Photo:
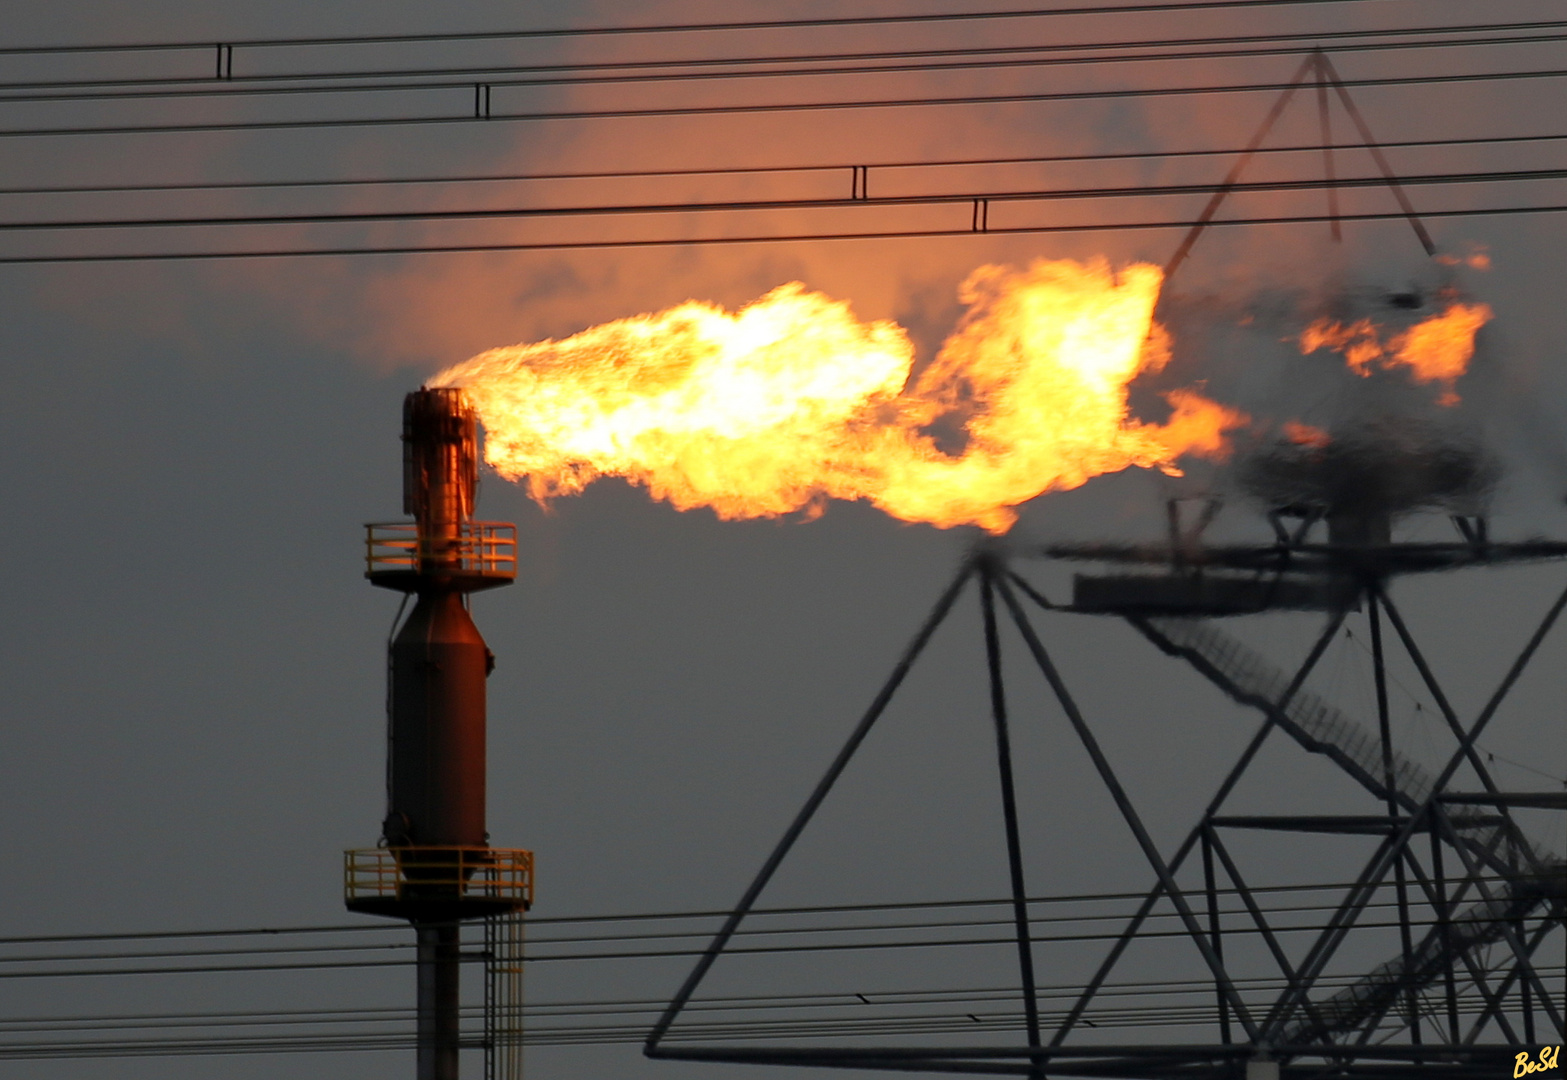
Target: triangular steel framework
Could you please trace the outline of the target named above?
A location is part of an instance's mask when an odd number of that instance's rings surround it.
[[[1265,577],[1280,557],[1295,568],[1317,565],[1356,582],[1347,602],[1328,612],[1314,644],[1291,677],[1259,669],[1259,658],[1204,619],[1123,611],[1129,623],[1167,654],[1181,658],[1231,698],[1260,711],[1264,720],[1182,844],[1168,857],[1158,849],[1041,638],[1028,611],[1072,612],[1051,602],[1015,568],[1015,559],[990,546],[972,554],[942,594],[867,710],[647,1038],[648,1057],[677,1060],[1003,1075],[1113,1077],[1241,1077],[1259,1060],[1286,1077],[1451,1077],[1493,1080],[1562,1031],[1562,993],[1548,987],[1536,954],[1567,912],[1567,862],[1530,844],[1511,814],[1515,806],[1567,807],[1561,795],[1502,792],[1474,746],[1567,607],[1567,588],[1557,596],[1481,711],[1467,726],[1456,713],[1386,586],[1395,572],[1567,558],[1567,543],[1480,543],[1403,545],[1348,551],[1326,545],[1208,550],[1197,555],[1223,567],[1228,559]],[[978,592],[1011,880],[1023,1038],[1017,1046],[693,1046],[680,1041],[673,1027],[964,592]],[[1017,633],[1155,875],[1155,882],[1061,1020],[1046,1026],[1038,1010],[1028,900],[1022,873],[1000,637],[1004,624]],[[1089,1044],[1074,1040],[1092,1003],[1160,902],[1170,904],[1210,978],[1219,1016],[1217,1041],[1191,1044]],[[1376,848],[1298,963],[1287,958],[1221,832],[1231,826],[1375,834]],[[1381,814],[1305,819],[1225,817],[1226,800],[1275,730],[1342,768],[1385,807]],[[1381,621],[1387,618],[1456,741],[1439,773],[1425,777],[1396,754],[1388,727]],[[1381,735],[1370,739],[1304,690],[1305,683],[1355,605],[1365,604],[1373,631]],[[1323,998],[1311,994],[1374,898],[1393,881],[1402,945],[1400,954]],[[1282,984],[1270,999],[1242,990],[1225,962],[1225,943],[1238,933],[1260,936],[1278,963]],[[1215,884],[1222,868],[1252,925],[1221,927]],[[1195,852],[1202,858],[1205,887],[1183,890],[1175,875]],[[1481,792],[1456,792],[1450,784],[1466,764],[1481,784]],[[1411,890],[1418,891],[1435,915],[1422,921],[1412,915]],[[1173,549],[1146,560],[1189,563],[1195,552]],[[1429,839],[1429,858],[1415,849]]]
[[[649,1034],[643,1050],[656,1059],[955,1073],[1174,1080],[1178,1078],[1322,1080],[1452,1076],[1461,1080],[1499,1080],[1551,1038],[1562,1041],[1564,988],[1551,992],[1536,957],[1567,915],[1567,862],[1532,846],[1514,821],[1515,807],[1567,808],[1562,794],[1501,792],[1474,746],[1567,606],[1567,588],[1554,601],[1480,713],[1465,726],[1388,592],[1388,582],[1405,573],[1567,558],[1567,543],[1493,543],[1480,520],[1455,519],[1464,542],[1348,549],[1304,542],[1312,521],[1271,547],[1212,549],[1173,534],[1169,548],[1153,552],[1054,549],[1034,555],[1160,563],[1173,577],[1198,563],[1256,577],[1257,595],[1268,596],[1287,575],[1314,574],[1334,597],[1315,643],[1291,676],[1277,672],[1206,618],[1118,612],[1161,651],[1185,661],[1228,697],[1261,713],[1264,720],[1181,845],[1167,857],[1158,850],[1030,619],[1029,610],[1063,612],[1017,571],[1018,554],[987,546],[968,558],[938,600],[849,737]],[[963,593],[973,588],[980,603],[1008,859],[1023,1041],[1015,1046],[695,1046],[679,1041],[676,1023]],[[1151,868],[1156,880],[1060,1020],[1047,1025],[1038,1005],[1028,902],[1023,877],[999,633],[1005,624],[1017,633]],[[1076,1041],[1100,992],[1159,903],[1169,904],[1212,981],[1218,1040],[1199,1044],[1089,1044]],[[1375,850],[1299,960],[1290,960],[1224,834],[1233,827],[1375,835]],[[1427,256],[1437,249],[1329,58],[1319,49],[1308,54],[1165,267],[1166,282],[1179,269],[1299,90],[1315,86],[1331,228],[1340,239],[1330,101],[1337,100],[1367,150]],[[1274,731],[1338,766],[1380,804],[1380,814],[1302,819],[1239,819],[1220,812]],[[1454,750],[1436,775],[1422,775],[1399,757],[1389,731],[1382,621],[1385,616],[1454,739]],[[1370,735],[1303,688],[1352,608],[1362,605],[1371,620],[1379,729]],[[1376,897],[1390,883],[1395,896],[1400,954],[1322,997],[1311,996]],[[1268,1001],[1242,990],[1226,963],[1226,944],[1239,932],[1257,935],[1276,964],[1282,988]],[[1221,874],[1244,906],[1245,929],[1225,928],[1218,897]],[[1203,888],[1183,891],[1175,876],[1196,852],[1202,864]],[[1484,790],[1464,793],[1449,786],[1466,765]],[[1411,913],[1421,901],[1434,914],[1423,923]]]
[[[1315,86],[1329,223],[1334,241],[1342,239],[1335,170],[1335,140],[1332,126],[1330,97],[1336,98],[1354,127],[1360,141],[1354,144],[1370,153],[1386,185],[1427,256],[1436,256],[1437,248],[1363,116],[1326,53],[1316,49],[1306,57],[1267,114],[1165,266],[1164,277],[1167,282],[1186,261],[1198,239],[1212,223],[1219,208],[1233,192],[1255,156],[1293,99],[1309,81]]]

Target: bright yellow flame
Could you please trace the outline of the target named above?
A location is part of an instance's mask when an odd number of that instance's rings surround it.
[[[525,481],[534,499],[575,493],[600,476],[622,476],[681,509],[706,506],[726,520],[818,511],[826,499],[866,499],[901,520],[1005,531],[1017,517],[1013,507],[1045,492],[1076,487],[1094,476],[1136,465],[1171,470],[1182,453],[1224,454],[1224,432],[1246,418],[1187,390],[1167,396],[1174,413],[1164,425],[1141,423],[1128,413],[1127,386],[1141,372],[1156,370],[1169,359],[1168,338],[1152,317],[1162,278],[1157,267],[1137,263],[1116,274],[1106,262],[1039,261],[1024,270],[982,266],[961,287],[968,314],[928,368],[908,387],[915,353],[904,331],[891,321],[859,322],[844,303],[789,283],[734,313],[695,300],[665,311],[602,324],[569,338],[490,350],[435,376],[430,386],[464,386],[487,430],[486,459],[506,478]],[[945,454],[927,430],[936,422],[960,423],[966,442],[961,453]]]
[[[1454,302],[1443,311],[1384,341],[1381,329],[1367,318],[1347,325],[1323,318],[1308,326],[1299,340],[1303,355],[1325,347],[1342,354],[1349,367],[1359,375],[1369,375],[1373,361],[1386,368],[1398,365],[1406,367],[1416,383],[1442,383],[1445,389],[1438,402],[1448,406],[1460,400],[1452,388],[1457,379],[1464,374],[1475,350],[1475,338],[1480,328],[1494,316],[1489,305]]]

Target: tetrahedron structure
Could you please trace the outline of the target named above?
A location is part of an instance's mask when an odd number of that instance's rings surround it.
[[[648,1056],[680,1060],[935,1072],[1102,1077],[1497,1077],[1561,1039],[1567,862],[1532,839],[1523,817],[1567,808],[1562,791],[1503,791],[1477,745],[1548,639],[1567,603],[1567,587],[1548,603],[1477,714],[1461,715],[1391,592],[1394,580],[1409,574],[1567,560],[1567,543],[1491,541],[1481,521],[1462,520],[1457,543],[1314,542],[1309,526],[1271,546],[1213,547],[1173,535],[1168,547],[1069,546],[1029,551],[978,550],[961,567],[751,884],[697,962],[645,1043]],[[715,1029],[682,1027],[709,977],[899,691],[937,630],[965,597],[978,600],[1011,894],[1001,901],[1016,974],[1010,1002],[985,1015],[956,995],[898,1025],[869,1022],[879,1000],[858,992],[866,1022],[794,1027],[756,1022],[745,1039],[714,1046]],[[1069,684],[1084,673],[1064,671],[1045,644],[1038,621],[1117,617],[1261,720],[1183,842],[1162,850]],[[1024,882],[1018,791],[1011,750],[1017,724],[1001,662],[1008,637],[1021,644],[1143,858],[1152,881],[1134,904],[1078,920],[1094,933],[1069,932]],[[1284,752],[1339,779],[1322,813],[1235,813],[1232,798],[1266,753]],[[1368,630],[1377,715],[1365,724],[1307,688],[1308,679],[1352,621]],[[1409,755],[1394,739],[1388,694],[1390,643],[1413,669],[1450,739],[1430,767]],[[1320,623],[1294,670],[1281,669],[1220,624],[1281,610]],[[1019,569],[1038,556],[1099,567],[1076,577],[1071,602],[1053,602]],[[1324,881],[1289,879],[1296,843],[1339,863]],[[1052,954],[1087,947],[1099,957],[1076,985],[1061,985]],[[1260,835],[1274,858],[1252,863],[1246,840]],[[1172,957],[1184,958],[1186,975],[1172,976]]]
[[[1229,197],[1243,188],[1243,176],[1291,103],[1308,84],[1315,89],[1323,173],[1321,180],[1263,183],[1250,190],[1273,191],[1320,187],[1326,192],[1328,222],[1334,241],[1342,239],[1342,216],[1339,203],[1340,187],[1386,186],[1427,256],[1437,256],[1437,247],[1384,154],[1373,133],[1326,53],[1318,49],[1308,54],[1273,104],[1242,153],[1238,156],[1164,267],[1167,282],[1182,267],[1202,233],[1215,221],[1218,210]],[[1379,173],[1377,178],[1352,180],[1336,175],[1335,152],[1355,145],[1369,153]],[[1357,141],[1340,148],[1335,137],[1332,121],[1334,101],[1338,104],[1356,132]]]
[[[1304,492],[1268,503],[1275,543],[1220,546],[1203,541],[1217,501],[1188,526],[1172,501],[1165,544],[981,547],[964,562],[818,783],[653,1028],[644,1047],[650,1058],[925,1072],[1172,1080],[1450,1077],[1482,1080],[1554,1069],[1567,990],[1567,862],[1538,839],[1567,808],[1563,790],[1505,790],[1481,746],[1567,607],[1567,581],[1545,605],[1478,710],[1465,714],[1394,595],[1394,583],[1415,576],[1567,560],[1567,542],[1496,542],[1483,516],[1454,513],[1454,542],[1395,542],[1394,520],[1438,507],[1485,471],[1479,455],[1441,446],[1406,448],[1389,438],[1334,455],[1292,448],[1275,461]],[[964,596],[978,601],[1008,893],[968,921],[922,922],[933,946],[1008,949],[1011,981],[952,982],[933,989],[849,984],[817,994],[703,997],[717,963],[736,953],[748,919],[916,666]],[[1116,669],[1069,670],[1047,646],[1042,626],[1092,617],[1117,620],[1201,677],[1221,708],[1241,707],[1261,719],[1180,842],[1161,844],[1079,695]],[[1153,880],[1142,892],[1031,895],[1014,743],[1024,730],[1002,659],[1019,650],[1045,684],[1049,726],[1068,733],[1103,792],[1102,804]],[[1338,187],[1386,186],[1428,257],[1437,249],[1330,60],[1320,51],[1308,53],[1165,267],[1167,284],[1232,193],[1324,188],[1333,237],[1341,235]],[[1310,86],[1316,91],[1324,180],[1243,183],[1243,175],[1289,105]],[[1362,720],[1308,684],[1331,648],[1363,645],[1370,668],[1372,718]],[[1303,654],[1281,665],[1247,639],[1252,617],[1314,622]],[[1334,103],[1376,165],[1378,176],[1347,180],[1335,176]],[[1039,559],[1094,567],[1074,577],[1071,600],[1054,600],[1023,570]],[[1397,737],[1390,698],[1393,683],[1432,719],[1418,748]],[[1446,465],[1413,500],[1389,496],[1429,450]],[[1307,811],[1266,805],[1271,784],[1287,776],[1319,797]],[[699,1007],[704,1018],[749,1009],[747,1023],[687,1022]],[[916,904],[925,919],[975,901]],[[1246,784],[1263,794],[1262,807],[1236,807]],[[852,944],[808,948],[881,948],[865,933]]]

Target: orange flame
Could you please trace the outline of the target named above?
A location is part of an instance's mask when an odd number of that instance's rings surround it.
[[[1417,383],[1443,383],[1445,390],[1438,403],[1449,406],[1460,400],[1451,387],[1464,374],[1475,350],[1475,338],[1480,328],[1494,316],[1488,304],[1452,303],[1441,312],[1384,341],[1381,329],[1366,318],[1347,325],[1326,318],[1307,326],[1300,339],[1300,349],[1304,355],[1325,347],[1342,354],[1349,367],[1362,376],[1369,375],[1373,361],[1386,369],[1398,365],[1405,367]]]
[[[1453,266],[1467,266],[1472,269],[1483,271],[1489,271],[1492,267],[1492,262],[1489,255],[1482,246],[1477,245],[1467,254],[1462,256],[1446,254],[1436,256],[1436,261],[1442,265]]]
[[[1332,439],[1329,433],[1319,428],[1292,420],[1284,423],[1282,433],[1285,440],[1297,446],[1309,447],[1313,449],[1321,449],[1331,444]]]
[[[602,324],[566,339],[494,349],[438,374],[429,386],[464,386],[487,429],[486,459],[506,478],[525,481],[535,500],[578,492],[599,476],[622,476],[681,509],[706,506],[727,520],[819,511],[825,499],[866,499],[899,519],[947,527],[969,523],[1002,533],[1016,520],[1015,506],[1047,491],[1077,487],[1096,475],[1140,465],[1172,471],[1184,452],[1219,457],[1226,449],[1224,433],[1247,419],[1188,390],[1167,395],[1173,414],[1165,424],[1146,424],[1129,415],[1127,387],[1139,373],[1158,370],[1169,359],[1168,338],[1152,317],[1163,275],[1157,267],[1137,263],[1117,273],[1104,262],[1038,261],[1024,271],[986,265],[961,286],[968,313],[931,364],[908,386],[915,353],[903,329],[889,321],[857,321],[847,304],[789,283],[734,313],[694,300],[665,311]],[[928,429],[960,421],[966,443],[960,453],[943,453]]]

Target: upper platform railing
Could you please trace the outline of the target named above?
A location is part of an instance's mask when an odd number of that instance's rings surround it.
[[[468,521],[460,524],[454,536],[422,538],[415,522],[368,523],[366,527],[366,577],[378,585],[413,592],[421,579],[439,579],[471,591],[510,583],[516,576],[516,525],[503,522]]]

